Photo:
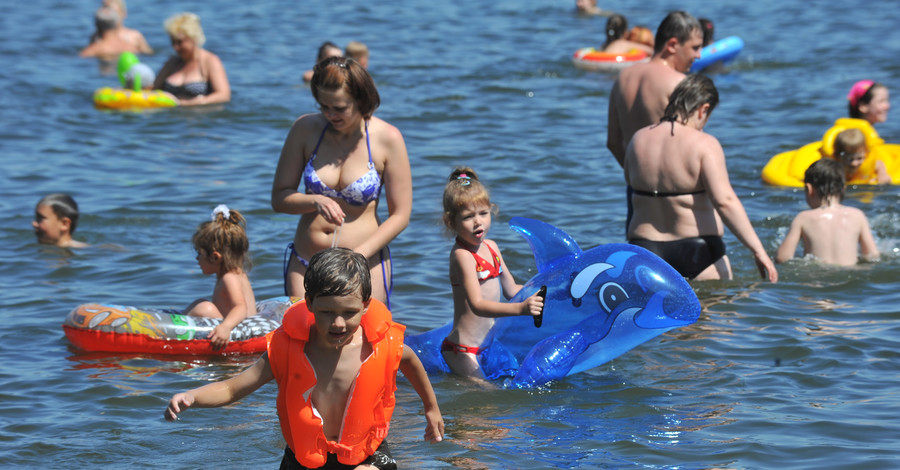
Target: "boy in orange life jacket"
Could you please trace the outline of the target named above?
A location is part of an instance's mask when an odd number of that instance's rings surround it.
[[[395,403],[396,373],[399,368],[422,399],[426,420],[425,439],[434,442],[443,440],[444,424],[432,386],[418,357],[403,341],[404,326],[393,322],[387,308],[376,299],[371,299],[371,281],[367,259],[345,247],[322,250],[311,258],[304,281],[305,299],[291,307],[285,314],[282,326],[272,334],[268,351],[253,365],[235,377],[174,395],[163,416],[172,422],[182,410],[191,407],[218,407],[232,403],[251,393],[274,378],[278,385],[277,409],[283,435],[287,443],[281,469],[397,468],[385,441]]]

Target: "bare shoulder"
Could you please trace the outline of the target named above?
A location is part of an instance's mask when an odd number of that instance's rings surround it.
[[[372,136],[380,140],[391,142],[404,140],[402,134],[398,128],[391,124],[377,117],[373,116],[370,120],[370,129],[374,135]]]
[[[458,246],[454,246],[450,253],[449,259],[451,270],[458,269],[464,266],[469,266],[474,264],[474,259],[470,251]]]
[[[215,53],[205,50],[205,60],[207,67],[211,68],[214,67],[223,67],[222,61]]]
[[[691,140],[704,155],[717,156],[724,156],[724,150],[717,138],[714,136],[705,132],[701,131],[692,130]]]
[[[851,217],[861,220],[867,220],[866,214],[861,209],[854,207],[841,205],[842,209],[844,213]]]
[[[808,209],[799,212],[794,218],[792,224],[798,224],[803,225],[808,221],[815,217],[815,209]]]
[[[500,255],[500,249],[496,242],[490,239],[485,239],[484,242],[485,243],[499,255]]]
[[[326,124],[325,120],[322,118],[321,114],[315,113],[300,115],[293,123],[291,127],[291,133],[298,132],[316,131],[321,132],[324,128]]]

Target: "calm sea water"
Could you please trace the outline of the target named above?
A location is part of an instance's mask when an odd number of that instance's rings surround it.
[[[272,468],[280,461],[283,445],[274,408],[274,384],[225,409],[188,411],[178,423],[164,422],[161,414],[171,394],[237,373],[255,358],[164,358],[88,354],[71,348],[59,327],[66,313],[78,304],[95,301],[135,305],[181,306],[211,291],[214,280],[199,273],[189,238],[215,205],[224,202],[247,214],[255,268],[250,275],[259,299],[281,294],[281,251],[292,235],[297,218],[271,212],[268,200],[273,171],[290,122],[315,107],[300,78],[322,40],[367,42],[383,105],[377,113],[403,131],[411,156],[415,201],[411,224],[392,246],[397,271],[394,315],[414,332],[440,326],[450,317],[446,259],[450,243],[438,226],[442,181],[456,163],[477,168],[501,209],[491,232],[520,282],[533,275],[534,264],[526,241],[505,227],[511,215],[539,218],[565,229],[584,247],[623,240],[623,185],[620,171],[605,147],[607,96],[614,76],[575,70],[569,59],[576,48],[600,44],[606,19],[577,17],[569,0],[357,2],[130,1],[127,25],[140,29],[159,53],[144,60],[157,69],[171,52],[161,22],[173,13],[189,9],[201,15],[210,48],[225,61],[235,99],[225,107],[132,114],[98,112],[91,105],[92,90],[116,81],[76,54],[92,31],[93,2],[37,1],[0,3],[0,210],[0,443],[0,463],[12,467]],[[432,446],[421,441],[424,422],[414,390],[402,379],[389,443],[403,468],[851,468],[884,469],[900,467],[898,408],[900,385],[900,305],[896,228],[900,214],[897,188],[854,188],[846,202],[867,211],[884,257],[880,263],[837,270],[797,261],[780,267],[782,283],[760,283],[749,255],[729,233],[736,280],[694,284],[705,310],[698,323],[652,340],[608,364],[537,391],[483,391],[451,377],[432,378],[447,422],[447,441]],[[801,193],[760,183],[759,170],[772,154],[818,139],[835,118],[845,115],[845,93],[856,79],[872,78],[898,90],[900,41],[895,0],[875,0],[855,9],[835,2],[650,1],[600,5],[654,28],[669,9],[682,9],[716,20],[717,37],[740,35],[747,46],[728,72],[714,77],[723,99],[707,128],[725,147],[732,180],[764,242],[773,254],[794,214],[805,207]],[[83,213],[76,237],[95,246],[73,253],[36,245],[30,226],[34,205],[43,194],[59,191],[73,193]],[[900,142],[900,117],[878,127],[888,142]]]

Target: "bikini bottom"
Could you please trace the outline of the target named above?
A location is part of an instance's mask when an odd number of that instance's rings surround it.
[[[296,259],[304,268],[308,268],[309,261],[300,256],[295,249],[294,243],[290,242],[286,247],[283,258],[283,269],[284,287],[285,295],[290,295],[288,292],[287,282],[290,265],[292,259]],[[390,270],[390,276],[388,276],[385,261],[384,251],[386,250],[388,255],[387,260],[392,263],[392,259],[389,247],[386,246],[380,253],[381,261],[381,265],[386,295],[386,305],[390,310],[390,298],[393,286],[393,269]]]
[[[629,243],[646,249],[657,255],[669,264],[685,278],[692,279],[723,257],[726,253],[726,246],[721,236],[713,235],[693,237],[670,241],[653,241],[642,239],[629,239]]]

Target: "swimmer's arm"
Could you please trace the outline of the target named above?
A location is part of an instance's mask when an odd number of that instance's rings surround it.
[[[876,160],[875,168],[877,184],[881,185],[892,184],[892,179],[890,175],[887,171],[885,164],[882,160]]]
[[[230,334],[234,327],[248,317],[251,313],[247,311],[246,302],[243,292],[243,288],[240,275],[228,273],[222,277],[223,288],[219,294],[223,296],[222,305],[231,305],[230,310],[219,309],[223,316],[223,321],[213,329],[210,335],[210,339],[213,344],[214,348],[221,348],[225,346],[230,339]]]
[[[383,121],[378,120],[379,130],[379,141],[383,144],[385,158],[382,175],[388,211],[388,216],[368,238],[361,245],[352,248],[368,258],[379,252],[383,247],[387,245],[407,227],[410,219],[413,201],[412,179],[407,150],[403,136],[397,128]]]
[[[96,49],[97,49],[94,42],[93,42],[87,46],[80,51],[79,57],[85,58],[89,57],[93,57],[97,55]]]
[[[156,76],[153,87],[154,89],[158,89],[160,90],[164,88],[164,85],[167,79],[174,71],[175,65],[179,59],[178,56],[173,56],[165,63]]]
[[[478,316],[494,318],[498,317],[522,315],[540,315],[540,308],[536,304],[536,298],[530,297],[522,302],[515,303],[501,302],[485,299],[482,294],[481,286],[476,273],[476,263],[470,251],[461,248],[451,251],[451,278],[459,279],[466,294],[466,300],[471,311]]]
[[[239,374],[223,381],[211,383],[198,388],[174,395],[169,402],[164,415],[166,420],[173,421],[178,418],[178,414],[190,407],[210,408],[223,406],[239,400],[257,389],[274,378],[265,352],[256,363]]]
[[[435,393],[423,365],[413,350],[404,344],[400,367],[401,371],[416,391],[423,403],[426,420],[425,440],[433,442],[440,442],[444,435],[444,424]]]
[[[802,230],[799,216],[794,218],[787,234],[778,249],[776,254],[775,261],[778,263],[783,263],[791,259],[795,256],[796,250],[801,238]]]
[[[877,260],[880,255],[871,229],[868,221],[864,214],[862,214],[862,221],[859,240],[860,250],[861,255],[865,260],[870,261]]]
[[[297,119],[290,129],[283,145],[273,181],[271,196],[271,205],[275,212],[290,214],[304,214],[318,212],[330,223],[338,224],[342,222],[345,214],[337,202],[326,196],[318,194],[305,194],[299,190],[302,174],[309,155],[305,144],[310,135],[321,131],[321,124],[314,114],[307,114]]]
[[[624,167],[624,162],[626,150],[617,107],[617,98],[620,93],[618,80],[616,80],[610,93],[608,111],[608,124],[607,147],[616,159],[620,167]]]
[[[489,243],[497,254],[500,260],[500,264],[502,271],[499,277],[504,297],[509,300],[516,295],[523,286],[517,283],[505,263],[505,259],[503,257],[498,245],[494,242],[486,239],[484,243]]]
[[[751,250],[756,264],[762,278],[767,279],[771,282],[777,282],[778,275],[774,264],[767,254],[763,245],[756,233],[742,204],[730,183],[722,147],[714,137],[707,135],[702,135],[703,140],[697,144],[701,153],[701,179],[715,208],[722,218],[725,224],[744,246]]]
[[[151,55],[155,52],[149,44],[143,34],[136,30],[135,30],[137,41],[138,39],[138,49],[141,54]]]

